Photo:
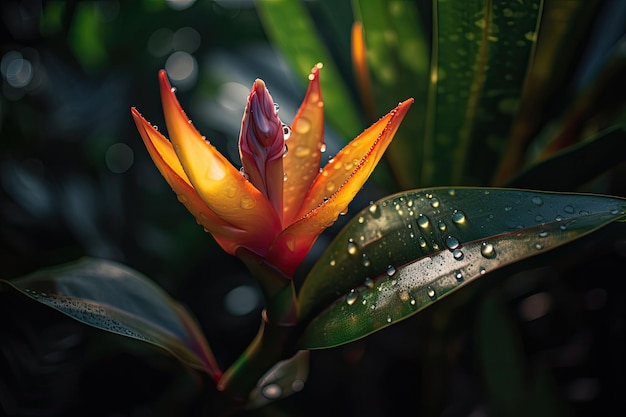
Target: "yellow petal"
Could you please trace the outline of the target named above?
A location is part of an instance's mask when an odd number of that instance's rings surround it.
[[[319,71],[323,64],[317,64],[312,70],[309,76],[309,85],[303,101],[293,121],[291,137],[286,141],[289,150],[283,159],[283,165],[285,180],[283,187],[283,224],[287,225],[292,223],[300,208],[308,190],[319,171],[321,156],[321,149],[324,144],[324,128],[323,105],[319,79]]]
[[[220,153],[201,136],[191,123],[180,106],[169,83],[165,71],[161,71],[159,75],[164,113],[169,135],[178,158],[191,183],[201,198],[212,211],[223,220],[238,228],[246,230],[258,242],[258,246],[266,246],[281,229],[279,218],[269,200],[241,175],[239,171]]]
[[[342,149],[334,158],[330,159],[313,183],[298,214],[298,218],[302,217],[318,207],[335,195],[339,205],[337,214],[346,209],[348,204],[360,189],[376,166],[392,139],[408,109],[413,102],[412,98],[401,103],[394,109],[367,129]]]
[[[267,256],[267,260],[290,277],[304,258],[320,233],[335,222],[340,213],[345,211],[348,205],[360,189],[373,170],[392,139],[413,100],[409,99],[401,103],[388,114],[361,134],[336,155],[334,163],[329,163],[318,177],[312,187],[305,206],[300,210],[301,218],[281,232],[272,245]],[[339,187],[329,192],[327,185],[330,180],[338,181]]]
[[[237,228],[221,219],[206,206],[193,187],[183,170],[170,142],[148,122],[133,108],[131,112],[139,132],[151,157],[159,171],[176,194],[179,200],[205,229],[212,234],[220,246],[229,253],[234,254],[235,249],[246,239],[245,231]]]

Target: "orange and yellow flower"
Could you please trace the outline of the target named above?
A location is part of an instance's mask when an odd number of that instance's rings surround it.
[[[354,139],[320,170],[320,163],[324,145],[324,116],[319,74],[322,67],[319,63],[312,69],[306,94],[289,130],[279,119],[276,107],[263,81],[255,80],[243,116],[239,144],[243,173],[233,165],[195,129],[177,101],[164,70],[159,73],[161,96],[167,129],[171,142],[141,116],[135,108],[131,109],[134,120],[152,159],[180,200],[206,230],[210,232],[223,249],[232,255],[241,246],[253,251],[290,278],[319,235],[343,212],[372,172],[394,135],[413,100],[404,101]]]

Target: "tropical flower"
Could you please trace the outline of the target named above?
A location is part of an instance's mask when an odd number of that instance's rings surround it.
[[[354,139],[320,169],[321,155],[325,148],[323,130],[323,104],[319,79],[320,63],[311,70],[307,92],[290,128],[279,120],[277,108],[263,81],[258,79],[254,82],[243,117],[239,143],[242,170],[237,169],[196,130],[180,106],[164,70],[159,71],[160,90],[167,129],[172,142],[167,139],[133,107],[131,111],[142,138],[156,166],[182,202],[207,232],[211,233],[222,248],[232,255],[242,246],[257,254],[288,277],[292,276],[321,232],[334,223],[368,178],[395,134],[413,99],[406,100]]]

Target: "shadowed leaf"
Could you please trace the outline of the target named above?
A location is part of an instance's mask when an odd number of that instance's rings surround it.
[[[221,374],[208,345],[190,314],[151,281],[136,271],[111,261],[97,259],[85,258],[78,262],[35,272],[20,278],[9,280],[0,280],[36,301],[55,309],[81,322],[99,329],[151,343],[169,352],[191,367],[204,370],[216,380]]]

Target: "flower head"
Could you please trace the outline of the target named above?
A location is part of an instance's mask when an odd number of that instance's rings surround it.
[[[406,100],[363,132],[345,147],[320,170],[320,162],[324,144],[323,129],[323,104],[318,74],[322,67],[319,63],[312,69],[306,94],[289,131],[279,119],[275,105],[263,81],[255,80],[243,115],[239,146],[244,176],[195,129],[181,108],[163,70],[159,74],[162,100],[166,123],[171,142],[141,116],[135,108],[131,110],[138,129],[150,154],[158,169],[186,207],[226,251],[232,254],[241,246],[258,254],[290,278],[317,238],[346,208],[372,172],[394,135],[413,100]]]

